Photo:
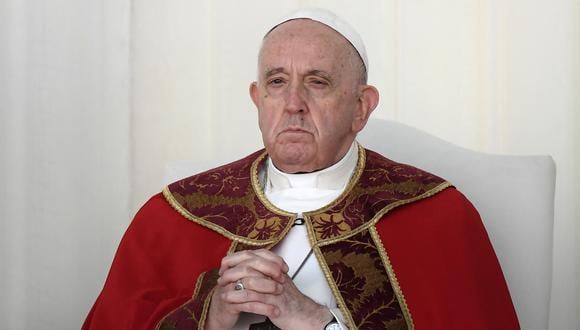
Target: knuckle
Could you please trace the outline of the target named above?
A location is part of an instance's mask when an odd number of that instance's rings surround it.
[[[260,311],[260,307],[263,305],[257,302],[249,302],[248,305],[249,308],[255,311]]]
[[[262,262],[258,259],[253,259],[251,262],[250,261],[246,267],[246,268],[250,269],[254,269],[259,270],[262,268]]]
[[[267,305],[266,307],[265,305],[265,314],[270,317],[274,316],[276,308],[275,307],[271,305]]]
[[[246,257],[251,257],[253,253],[249,250],[244,250],[239,252],[241,256]]]
[[[225,256],[225,257],[221,259],[220,268],[224,269],[229,267],[231,258],[231,256]]]
[[[243,273],[248,274],[251,272],[252,267],[250,267],[250,266],[246,264],[242,266],[241,269]]]

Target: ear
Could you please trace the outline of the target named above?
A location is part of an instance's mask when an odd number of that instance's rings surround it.
[[[370,85],[363,85],[359,94],[358,107],[357,112],[354,117],[352,130],[356,133],[360,132],[366,124],[373,110],[377,107],[379,100],[379,92],[374,86]]]
[[[251,83],[249,87],[249,93],[252,100],[256,107],[257,108],[258,108],[258,104],[259,94],[257,83],[256,81],[255,81]]]

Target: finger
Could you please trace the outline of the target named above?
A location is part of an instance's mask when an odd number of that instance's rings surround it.
[[[229,304],[240,304],[250,302],[257,302],[271,305],[275,306],[275,296],[270,294],[257,292],[249,289],[245,289],[243,290],[231,290],[223,291],[220,296],[221,300]]]
[[[221,264],[219,272],[220,275],[226,270],[246,261],[258,257],[262,258],[271,262],[278,265],[284,272],[288,272],[288,266],[283,259],[279,256],[268,250],[262,249],[257,250],[247,250],[234,253],[223,258]]]
[[[260,249],[254,251],[255,254],[264,258],[279,265],[285,273],[289,271],[289,267],[283,258],[269,250],[264,249]]]
[[[217,281],[217,285],[221,286],[225,286],[229,285],[238,280],[249,277],[265,277],[264,274],[254,269],[250,268],[243,270],[240,268],[233,268],[226,271],[219,277]]]
[[[260,257],[255,257],[238,264],[234,267],[228,269],[222,272],[219,281],[220,286],[225,283],[238,281],[236,280],[247,277],[268,277],[274,279],[280,283],[284,283],[285,274],[279,264],[273,263]]]
[[[265,316],[271,318],[275,318],[279,316],[281,312],[279,308],[270,304],[254,301],[250,301],[252,302],[248,302],[230,305],[238,312],[244,312],[256,314]]]
[[[269,278],[261,277],[245,277],[241,279],[244,289],[253,291],[259,293],[279,295],[283,292],[283,286],[279,283]],[[231,286],[236,285],[232,283]]]
[[[278,265],[284,272],[288,272],[288,266],[282,258],[274,253],[268,250],[262,249],[257,250],[246,250],[234,253],[223,258],[221,264],[219,272],[220,275],[226,270],[235,266],[245,261],[258,257],[262,258],[271,262]]]

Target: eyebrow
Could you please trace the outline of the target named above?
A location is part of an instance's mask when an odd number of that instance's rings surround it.
[[[313,70],[309,70],[306,74],[306,76],[310,76],[312,75],[321,77],[326,79],[331,80],[331,75],[327,72],[322,70],[314,69]],[[285,69],[281,67],[276,67],[278,68],[273,68],[266,71],[265,75],[265,79],[279,73],[284,73]]]
[[[268,70],[265,74],[265,78],[267,78],[274,75],[279,73],[283,73],[284,71],[285,70],[281,67],[277,67],[279,68],[273,68]]]
[[[321,70],[310,70],[309,72],[308,70],[307,76],[311,75],[318,76],[324,78],[328,80],[333,80],[330,78],[332,78],[330,74],[328,72]]]

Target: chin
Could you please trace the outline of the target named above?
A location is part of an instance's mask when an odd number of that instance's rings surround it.
[[[315,157],[316,153],[308,148],[300,147],[290,147],[286,145],[279,148],[270,153],[269,154],[277,168],[285,172],[291,173],[302,172],[308,172],[312,171],[316,168],[315,163]]]

